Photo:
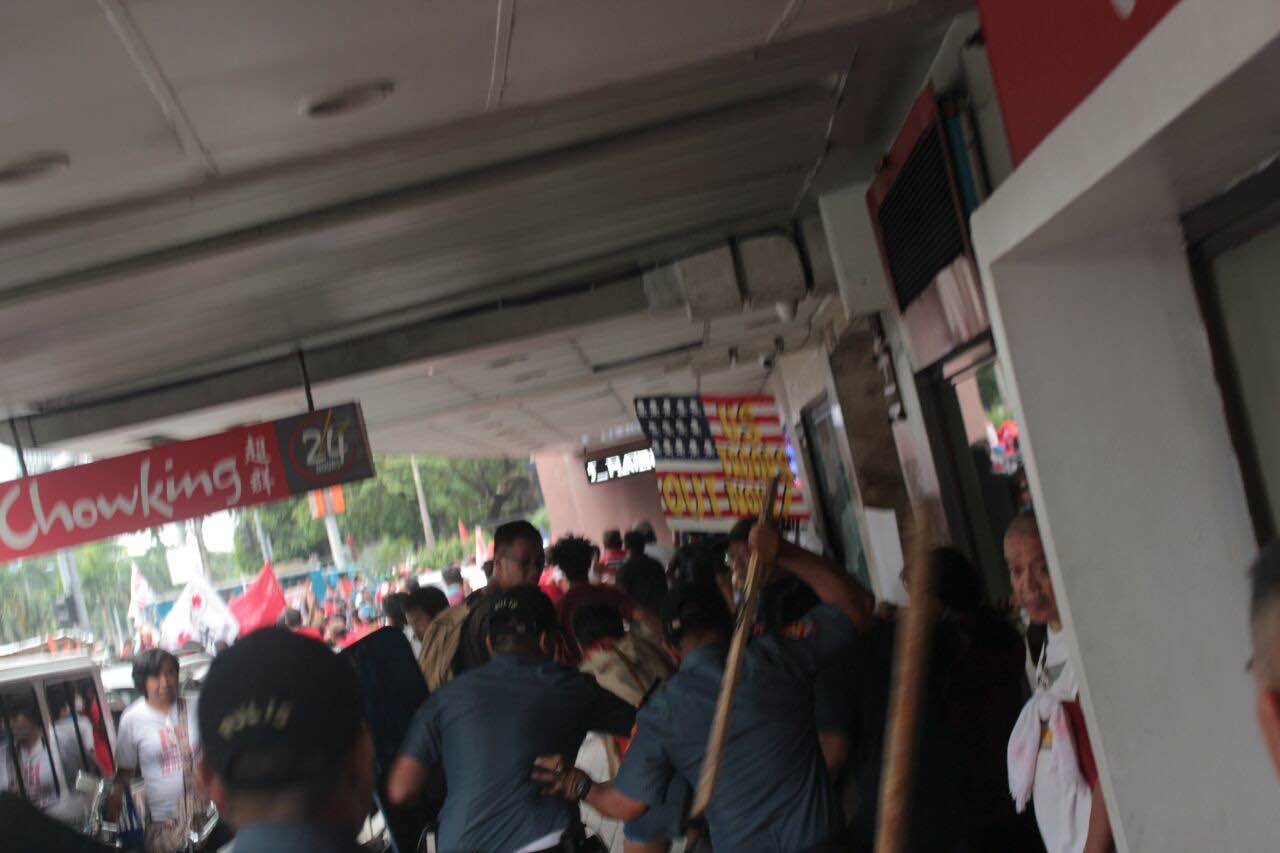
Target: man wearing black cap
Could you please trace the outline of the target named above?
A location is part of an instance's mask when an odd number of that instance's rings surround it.
[[[539,787],[529,778],[529,769],[536,755],[576,756],[587,731],[629,734],[635,711],[627,703],[600,687],[591,677],[551,661],[556,639],[554,607],[536,586],[516,586],[495,596],[489,613],[488,634],[492,659],[485,665],[462,674],[433,693],[416,715],[388,780],[388,797],[393,804],[412,804],[422,792],[432,765],[442,761],[448,790],[440,816],[439,851],[516,851],[571,850],[578,827],[578,809],[565,801],[539,796]]]
[[[747,646],[715,792],[706,815],[713,847],[719,851],[802,851],[841,850],[842,817],[822,758],[814,718],[813,694],[815,674],[849,646],[855,632],[870,625],[871,598],[834,564],[781,540],[771,527],[752,530],[751,541],[765,566],[775,565],[803,580],[824,603],[811,611],[804,643],[793,642],[774,633],[764,633]],[[675,589],[663,604],[662,625],[665,639],[681,655],[680,670],[658,688],[637,714],[637,730],[616,779],[610,784],[592,784],[555,756],[544,756],[535,763],[534,778],[547,785],[545,791],[573,801],[583,800],[606,816],[634,822],[655,806],[666,805],[672,781],[681,780],[691,788],[697,785],[723,674],[734,619],[718,589],[706,583]]]
[[[372,805],[374,785],[373,744],[364,720],[356,672],[321,644],[278,627],[255,631],[218,656],[210,667],[197,713],[203,753],[198,770],[202,783],[222,815],[238,828],[235,853],[307,851],[311,853],[354,853],[360,849],[354,840]]]

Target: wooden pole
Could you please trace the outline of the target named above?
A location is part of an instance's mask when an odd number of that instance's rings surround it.
[[[906,571],[910,602],[897,626],[889,712],[879,802],[875,851],[879,853],[901,853],[906,849],[910,826],[911,791],[918,724],[922,704],[935,611],[935,601],[932,595],[933,569],[931,563],[929,530],[926,507],[916,507],[914,514]],[[929,831],[946,831],[935,827]]]
[[[763,578],[769,567],[760,565],[759,554],[753,550],[750,555],[746,576],[743,601],[739,609],[734,633],[726,660],[725,667],[708,744],[690,814],[691,819],[704,815],[713,794],[722,759],[736,687],[740,677],[745,648],[755,624]],[[773,507],[777,498],[780,479],[776,472],[767,483],[757,524],[773,525]]]

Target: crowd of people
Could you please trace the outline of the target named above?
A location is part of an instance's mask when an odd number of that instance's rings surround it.
[[[137,776],[143,780],[146,851],[177,851],[214,802],[237,851],[353,851],[376,795],[390,821],[403,811],[429,815],[440,851],[871,851],[875,843],[898,609],[882,604],[836,563],[785,539],[773,528],[744,518],[725,538],[704,538],[657,558],[652,527],[606,532],[600,547],[581,536],[563,536],[546,549],[540,531],[520,520],[497,528],[487,585],[452,598],[443,588],[408,584],[380,595],[381,615],[360,621],[389,628],[424,701],[408,709],[402,737],[381,757],[363,675],[336,653],[345,638],[315,631],[297,610],[287,611],[280,627],[257,630],[217,655],[198,700],[179,694],[177,659],[156,648],[133,662],[140,697],[120,718],[111,816],[118,816]],[[1063,624],[1035,517],[1026,511],[1009,523],[1003,544],[1017,611],[989,605],[978,573],[960,551],[938,547],[931,556],[937,617],[925,677],[905,849],[909,851],[1099,853],[1115,848]],[[1252,623],[1258,719],[1278,770],[1280,758],[1280,546],[1272,545],[1253,567]],[[748,563],[754,552],[767,572],[757,617],[745,653],[714,795],[702,816],[690,819]],[[16,738],[39,739],[36,709],[10,703],[7,723]],[[80,726],[66,701],[49,700],[62,726]],[[19,753],[38,753],[25,739]]]

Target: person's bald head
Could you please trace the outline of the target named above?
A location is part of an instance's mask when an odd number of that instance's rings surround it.
[[[1058,607],[1036,518],[1032,511],[1024,511],[1013,519],[1006,531],[1004,539],[1004,554],[1010,573],[1010,580],[1017,602],[1027,613],[1032,622],[1058,628],[1060,624]]]
[[[1255,709],[1260,728],[1276,768],[1280,773],[1280,541],[1273,541],[1261,551],[1250,570],[1251,584],[1250,622],[1253,651],[1252,669],[1255,681],[1256,694]]]
[[[1032,537],[1039,541],[1040,537],[1037,519],[1033,510],[1024,510],[1013,519],[1006,530],[1005,541],[1020,537]]]

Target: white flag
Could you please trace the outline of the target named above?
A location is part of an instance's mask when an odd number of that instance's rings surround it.
[[[176,650],[188,641],[194,640],[207,649],[220,640],[230,642],[234,640],[239,630],[238,624],[226,604],[207,580],[198,576],[188,583],[161,624],[159,644],[165,649]]]
[[[130,599],[127,614],[128,619],[131,623],[139,624],[145,621],[145,610],[154,603],[154,593],[145,577],[135,562],[131,566]]]

